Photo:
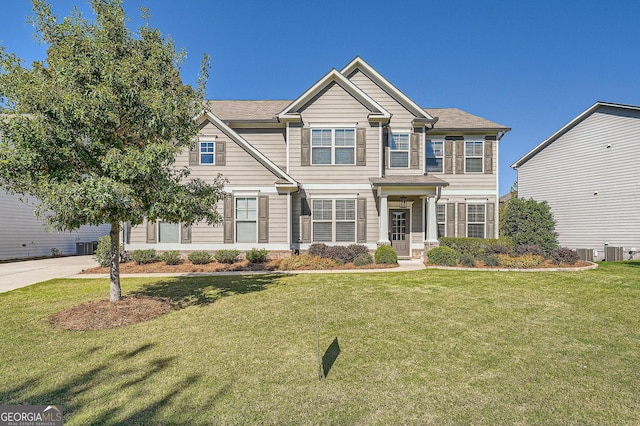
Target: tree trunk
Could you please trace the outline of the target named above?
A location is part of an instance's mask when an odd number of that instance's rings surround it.
[[[121,300],[120,272],[119,269],[120,260],[119,241],[120,223],[116,221],[111,223],[110,238],[111,242],[110,246],[111,248],[110,252],[111,256],[110,261],[110,301],[113,302]]]

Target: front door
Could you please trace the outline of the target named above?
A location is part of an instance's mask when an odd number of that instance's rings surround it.
[[[409,236],[410,228],[410,209],[391,209],[389,212],[390,227],[389,225],[390,233],[390,239],[392,247],[395,249],[399,256],[407,257],[410,256],[410,240]]]

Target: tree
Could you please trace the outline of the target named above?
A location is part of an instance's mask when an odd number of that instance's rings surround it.
[[[33,195],[41,201],[35,212],[56,230],[70,231],[84,225],[111,224],[110,301],[121,299],[118,250],[120,223],[141,224],[145,217],[189,224],[202,220],[210,224],[222,222],[221,216],[214,206],[224,195],[224,179],[219,175],[210,183],[190,178],[188,169],[175,167],[175,156],[196,141],[198,129],[194,117],[200,113],[208,69],[208,59],[205,55],[197,90],[183,83],[179,74],[184,52],[177,52],[172,41],[163,37],[160,31],[149,26],[147,11],[142,10],[146,23],[134,33],[126,25],[127,20],[121,0],[90,0],[96,20],[88,21],[76,10],[59,22],[46,0],[33,0],[33,22],[41,42],[48,45],[46,61],[34,62],[31,68],[24,67],[20,58],[0,46],[0,103],[3,115],[0,121],[0,185],[10,192]]]
[[[501,236],[510,237],[516,246],[534,244],[539,246],[547,257],[558,245],[555,229],[556,224],[549,206],[546,202],[538,202],[532,199],[511,198],[505,205],[504,214],[500,231]]]

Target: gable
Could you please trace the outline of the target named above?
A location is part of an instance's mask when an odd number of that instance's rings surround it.
[[[297,111],[304,116],[304,121],[312,123],[317,122],[328,123],[326,122],[336,123],[343,122],[352,124],[355,122],[366,121],[368,116],[372,111],[364,105],[350,93],[339,84],[335,82],[331,82]]]

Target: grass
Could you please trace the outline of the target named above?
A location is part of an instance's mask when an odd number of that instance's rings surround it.
[[[53,280],[0,295],[0,404],[57,404],[63,408],[66,424],[506,424],[640,424],[640,263],[602,264],[598,270],[579,272],[504,273],[430,270],[406,273],[226,276],[186,278],[135,278],[123,280],[124,293],[171,297],[181,308],[145,323],[109,330],[77,332],[53,329],[46,320],[50,314],[82,302],[107,297],[107,280],[81,279]],[[318,382],[315,332],[315,297],[319,303],[320,347],[328,372],[326,378]]]

